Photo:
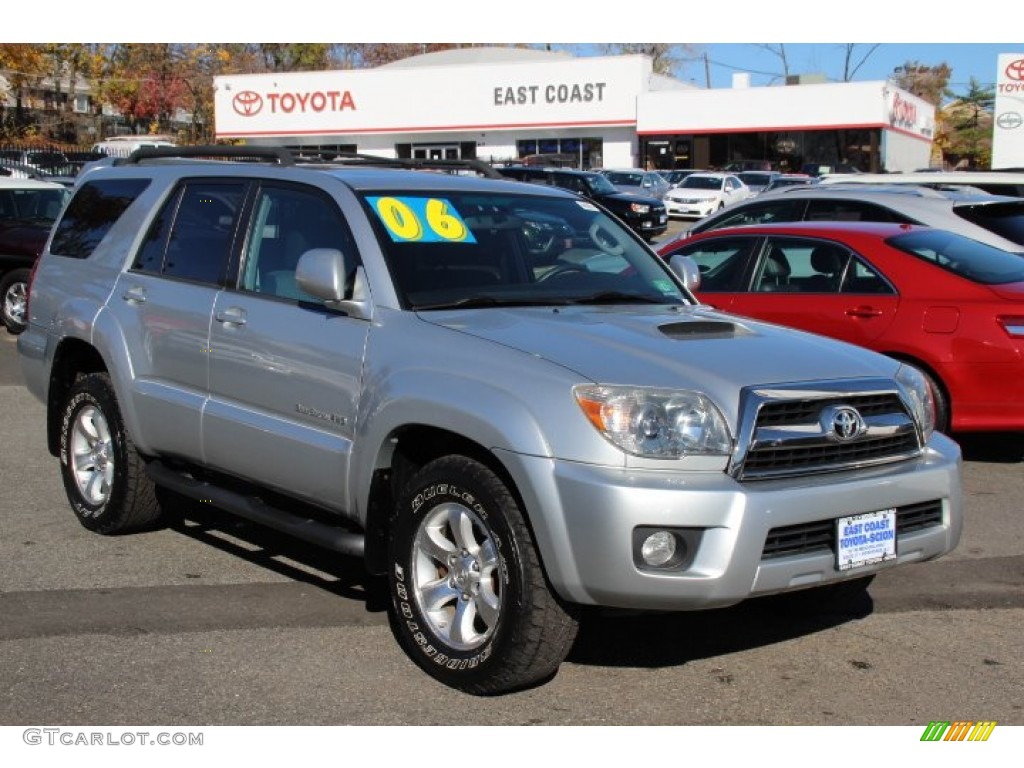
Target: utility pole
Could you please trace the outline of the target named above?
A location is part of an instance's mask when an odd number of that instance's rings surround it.
[[[703,52],[703,58],[705,71],[706,83],[706,88],[711,90],[711,82],[710,69],[708,57],[707,52]]]

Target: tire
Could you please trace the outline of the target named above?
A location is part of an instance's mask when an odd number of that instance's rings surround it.
[[[443,684],[478,696],[519,690],[552,676],[568,653],[576,636],[577,621],[573,611],[562,605],[547,585],[531,536],[517,502],[502,481],[483,464],[463,456],[447,456],[430,462],[412,477],[402,494],[391,527],[389,581],[391,626],[404,650],[415,663]]]
[[[942,386],[935,378],[922,368],[918,367],[918,370],[923,374],[930,384],[934,393],[935,409],[935,430],[942,433],[949,434],[951,427],[951,416],[949,400]]]
[[[80,523],[87,529],[104,534],[117,534],[156,527],[162,520],[162,511],[157,499],[154,485],[145,472],[145,464],[126,431],[108,373],[93,373],[81,377],[70,390],[60,418],[60,454],[61,473],[67,497]]]
[[[13,270],[6,274],[0,284],[0,319],[10,334],[19,334],[24,331],[27,324],[26,311],[30,270],[22,268]]]

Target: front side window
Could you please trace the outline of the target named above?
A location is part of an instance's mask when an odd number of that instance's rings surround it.
[[[733,226],[799,221],[802,217],[804,208],[804,201],[791,199],[782,199],[755,203],[728,208],[724,214],[690,228],[693,233]]]
[[[71,200],[53,235],[50,252],[57,255],[83,259],[88,258],[123,213],[150,183],[148,179],[107,179],[88,182],[82,185]]]
[[[446,191],[409,193],[397,191],[366,193],[363,198],[403,305],[414,310],[472,307],[587,304],[682,304],[691,300],[665,266],[620,222],[588,201],[564,197]]]
[[[681,248],[672,255],[680,254],[692,258],[696,263],[701,275],[700,293],[734,292],[740,289],[751,253],[759,241],[758,237],[724,237],[692,243]]]
[[[811,221],[862,221],[908,223],[916,223],[915,220],[884,207],[871,203],[855,200],[820,199],[810,201],[807,209],[806,220]]]
[[[300,257],[311,248],[335,248],[346,256],[351,275],[356,265],[353,241],[333,201],[310,190],[288,187],[265,187],[257,195],[245,251],[240,286],[243,290],[295,301],[316,302],[321,301],[300,290],[295,279],[296,268]]]

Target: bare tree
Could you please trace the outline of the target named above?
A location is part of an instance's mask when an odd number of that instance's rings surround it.
[[[850,82],[856,74],[859,69],[881,44],[869,44],[867,51],[860,55],[859,61],[856,61],[855,50],[859,44],[851,43],[843,44],[844,52],[844,62],[842,82]]]
[[[779,58],[782,65],[784,81],[788,79],[790,73],[785,46],[782,42],[777,44],[755,44],[760,48],[766,50]]]

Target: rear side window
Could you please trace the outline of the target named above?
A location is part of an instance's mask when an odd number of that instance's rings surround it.
[[[805,204],[804,200],[788,199],[782,199],[761,202],[728,208],[721,215],[715,216],[703,223],[691,228],[693,233],[733,226],[761,224],[766,223],[799,221],[803,216]]]
[[[152,224],[132,267],[136,270],[161,274],[165,276],[214,284],[220,282],[232,249],[237,225],[247,187],[243,181],[210,181],[194,180],[186,183],[169,199]]]
[[[76,192],[65,213],[58,224],[49,250],[56,255],[82,259],[88,258],[116,221],[149,184],[149,179],[111,179],[87,182]]]
[[[961,217],[1019,245],[1024,246],[1024,201],[993,204],[971,205],[959,205],[954,207],[954,212]]]
[[[913,219],[884,207],[863,201],[853,200],[821,199],[810,201],[807,209],[806,220],[811,221],[858,221],[912,223],[918,223]]]

